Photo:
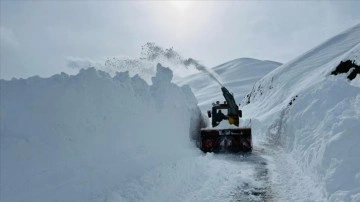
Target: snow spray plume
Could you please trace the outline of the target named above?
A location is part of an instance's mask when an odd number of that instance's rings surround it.
[[[172,48],[165,49],[151,42],[149,42],[141,47],[141,58],[136,58],[130,59],[126,57],[117,57],[109,58],[105,60],[104,64],[101,64],[101,62],[92,61],[88,59],[76,58],[68,58],[68,67],[75,69],[88,68],[86,67],[94,66],[98,69],[104,70],[112,75],[116,75],[116,72],[124,72],[128,71],[131,76],[137,74],[143,79],[149,83],[151,83],[151,78],[156,75],[156,64],[159,63],[165,66],[169,66],[172,70],[175,75],[184,76],[194,73],[198,70],[206,73],[213,79],[221,86],[223,86],[219,78],[219,75],[214,72],[213,70],[202,65],[196,60],[192,58],[186,59],[171,47]]]
[[[175,64],[181,64],[185,66],[185,67],[189,67],[191,65],[195,66],[196,69],[206,73],[212,78],[221,86],[223,86],[224,85],[220,82],[219,75],[217,74],[212,70],[202,65],[196,60],[192,58],[185,59],[177,52],[172,48],[166,49],[165,50],[159,46],[158,46],[154,43],[149,42],[142,46],[142,58],[153,61],[154,60],[163,57]]]
[[[166,49],[164,49],[154,43],[147,42],[143,47],[142,45],[142,52],[141,54],[143,59],[147,59],[148,60],[153,61],[162,57],[166,58],[167,60],[172,62],[174,64],[181,64],[185,66],[185,67],[189,67],[191,65],[195,66],[196,69],[202,71],[206,73],[217,82],[220,86],[224,85],[220,82],[219,75],[217,74],[212,70],[202,65],[196,60],[192,58],[185,59],[177,52],[172,48]]]
[[[197,69],[206,73],[212,78],[222,87],[223,87],[223,85],[219,78],[218,74],[213,71],[213,70],[206,67],[200,64],[199,63],[199,62],[191,58],[190,58],[186,60],[185,59],[184,64],[185,66],[194,65],[196,68]]]

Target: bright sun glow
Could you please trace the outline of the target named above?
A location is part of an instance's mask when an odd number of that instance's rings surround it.
[[[191,1],[152,1],[148,4],[152,14],[148,16],[152,19],[151,20],[153,28],[157,30],[159,34],[163,34],[165,39],[170,37],[173,41],[175,40],[180,43],[185,43],[189,42],[191,38],[201,38],[205,35],[199,35],[199,33],[202,33],[212,19],[211,14],[214,12],[208,12],[213,10],[213,3],[209,2]]]
[[[171,5],[175,8],[180,11],[184,11],[191,7],[192,2],[190,1],[171,1]]]

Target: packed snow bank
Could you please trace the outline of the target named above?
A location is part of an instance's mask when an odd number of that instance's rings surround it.
[[[262,130],[274,145],[280,145],[293,157],[306,175],[315,181],[306,183],[319,193],[314,193],[315,199],[303,194],[303,200],[348,201],[359,201],[360,191],[360,163],[358,155],[360,151],[360,138],[359,134],[360,128],[360,98],[359,75],[351,81],[346,78],[347,74],[330,75],[342,61],[350,60],[359,65],[360,41],[360,24],[334,37],[317,47],[292,61],[277,68],[255,84],[252,91],[247,95],[242,104],[248,104],[243,109],[244,113],[253,116],[264,126]],[[293,192],[291,197],[282,200],[292,200]],[[285,175],[278,173],[280,178]]]
[[[289,112],[285,121],[285,128],[283,138],[285,145],[287,151],[291,151],[300,161],[304,169],[316,170],[316,181],[324,185],[327,195],[331,201],[350,201],[351,198],[360,193],[360,166],[359,159],[360,147],[359,149],[360,139],[359,133],[360,127],[360,89],[357,87],[350,86],[348,82],[344,78],[330,78],[299,98],[294,106]]]
[[[180,159],[192,156],[199,156],[198,151],[190,140],[199,128],[200,111],[197,106],[197,101],[188,86],[179,87],[172,83],[172,71],[159,65],[151,86],[138,76],[130,77],[127,72],[119,73],[113,78],[106,73],[92,68],[81,70],[78,75],[70,76],[64,73],[47,78],[34,77],[25,79],[7,81],[1,80],[1,121],[0,150],[1,166],[0,173],[1,191],[0,195],[1,201],[102,201],[107,198],[116,200],[135,199],[141,195],[125,195],[130,193],[121,190],[130,190],[129,186],[137,179],[155,169],[160,169],[162,164],[167,167]]]

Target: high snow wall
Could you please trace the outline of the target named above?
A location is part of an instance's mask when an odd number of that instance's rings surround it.
[[[180,87],[172,83],[172,71],[158,64],[156,76],[152,78],[152,86],[148,84],[138,76],[130,77],[127,72],[117,73],[115,77],[111,77],[107,73],[90,68],[85,70],[81,70],[78,75],[72,76],[63,73],[47,78],[32,77],[25,79],[7,81],[1,80],[1,111],[0,157],[1,163],[0,178],[1,186],[0,201],[102,201],[114,191],[129,189],[130,182],[150,171],[156,166],[163,164],[168,164],[194,152],[198,152],[191,140],[199,128],[200,111],[197,106],[197,101],[188,86]],[[121,196],[116,195],[114,201],[121,201]]]
[[[262,134],[266,134],[275,147],[279,145],[295,159],[297,163],[307,175],[311,177],[316,185],[313,189],[317,191],[324,201],[360,201],[360,163],[359,159],[360,149],[360,77],[359,73],[353,80],[348,80],[348,75],[356,72],[360,61],[360,24],[328,40],[322,44],[290,62],[277,68],[255,84],[252,90],[242,102],[246,106],[243,110],[261,122],[263,126]],[[353,65],[348,72],[339,74],[335,76],[331,74],[340,63],[350,60]],[[306,196],[301,196],[304,201],[309,200]]]

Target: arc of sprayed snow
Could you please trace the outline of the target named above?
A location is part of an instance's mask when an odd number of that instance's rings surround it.
[[[213,78],[222,88],[223,86],[222,82],[221,82],[218,74],[211,69],[206,67],[203,65],[202,65],[197,61],[191,58],[188,59],[184,61],[184,63],[185,66],[194,65],[198,70],[208,74],[211,78]]]

